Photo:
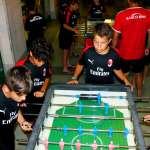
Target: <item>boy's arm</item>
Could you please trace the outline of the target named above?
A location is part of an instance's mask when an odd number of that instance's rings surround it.
[[[74,28],[73,28],[70,26],[66,24],[63,24],[63,26],[64,28],[77,34],[78,34],[78,30],[77,30]]]
[[[19,123],[19,124],[22,130],[27,131],[31,131],[32,129],[32,124],[26,121],[23,116],[21,111],[19,109],[17,122]]]
[[[78,80],[79,76],[81,73],[84,67],[83,65],[77,64],[74,74],[71,80],[66,83],[71,84],[78,84]]]
[[[34,92],[34,96],[37,97],[43,97],[46,91],[50,81],[50,78],[46,78],[40,90],[41,91],[38,91]]]
[[[5,108],[0,105],[0,126],[2,123],[3,118],[4,120],[5,112]]]
[[[145,55],[148,56],[150,52],[150,31],[149,29],[147,36],[148,34],[147,42],[147,46],[145,51]]]
[[[148,32],[148,41],[147,48],[149,48],[150,50],[150,29]]]
[[[118,32],[114,31],[112,43],[112,48],[116,48],[118,42],[119,34]]]
[[[42,86],[40,91],[44,93],[46,92],[44,91],[46,91],[50,81],[50,78],[46,78],[43,84],[43,86]]]
[[[123,81],[126,86],[131,86],[130,82],[128,80],[125,75],[122,71],[121,69],[117,70],[114,70],[114,72],[118,78],[122,81]]]
[[[23,116],[21,111],[19,109],[17,122],[20,124],[24,122],[25,120]]]

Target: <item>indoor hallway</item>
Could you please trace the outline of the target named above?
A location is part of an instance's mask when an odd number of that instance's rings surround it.
[[[52,21],[47,28],[45,34],[47,40],[52,44],[54,51],[52,63],[53,70],[52,83],[53,84],[57,83],[61,83],[66,84],[67,81],[70,80],[72,75],[68,74],[64,74],[62,71],[62,58],[63,52],[60,48],[59,50],[58,41],[59,29],[60,25],[59,25],[58,21]],[[146,79],[145,79],[143,87],[143,97],[150,97],[149,87],[150,85],[150,73]],[[16,135],[16,139],[27,139],[26,135],[21,132],[19,128],[17,128]],[[135,106],[140,107],[150,107],[150,102],[147,103],[148,102],[144,103],[139,102],[135,104],[137,105]],[[144,133],[150,133],[150,126],[141,125],[142,129]],[[78,57],[74,56],[71,56],[71,62],[74,66],[75,65],[78,59]],[[17,147],[16,145],[16,150],[25,150],[25,145],[18,145],[16,141]],[[146,146],[150,144],[150,134],[148,137],[145,137]],[[137,113],[139,114],[139,118],[142,119],[143,115],[148,113],[147,112],[145,113],[141,112],[143,113]],[[83,75],[80,80],[80,83],[84,83],[83,79]],[[150,101],[150,99],[146,99],[148,100]]]
[[[49,23],[45,32],[45,36],[48,42],[51,43],[54,50],[53,58],[52,60],[53,74],[51,84],[60,83],[66,84],[67,81],[70,80],[72,75],[70,74],[65,74],[61,71],[63,70],[62,64],[63,50],[62,50],[59,48],[58,39],[60,25],[58,20],[54,20]],[[150,88],[150,74],[148,74],[148,76],[145,80],[143,84],[143,97],[150,97],[149,86]],[[17,126],[16,131],[16,139],[23,139],[27,140],[27,137]],[[147,99],[149,102],[143,103],[140,102],[136,103],[136,106],[139,107],[150,107],[150,99]],[[71,57],[71,62],[70,62],[72,65],[76,65],[78,58],[78,57],[72,54]],[[20,145],[16,140],[16,150],[25,150],[26,145]],[[150,133],[150,129],[150,126],[146,126],[141,124],[141,126],[144,134],[145,133],[147,132]],[[150,145],[150,134],[149,135],[148,137],[145,137],[145,141],[146,145]],[[141,112],[137,114],[139,114],[139,117],[142,121],[142,117],[148,112],[145,113]],[[73,53],[75,53],[79,54],[80,52],[80,50],[77,51],[77,52],[72,49]],[[80,79],[80,83],[84,83],[83,76]],[[85,16],[85,9],[83,10],[82,8],[82,15]],[[111,11],[115,11],[114,10],[111,6]],[[137,92],[133,93],[136,94],[136,93]],[[110,13],[111,15],[111,12]],[[150,111],[149,112],[150,114]]]

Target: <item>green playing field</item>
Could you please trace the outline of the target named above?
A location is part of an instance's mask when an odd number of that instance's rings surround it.
[[[49,137],[49,142],[57,142],[59,143],[61,139],[63,139],[65,144],[66,143],[70,143],[70,145],[66,145],[64,146],[64,150],[76,150],[76,147],[71,145],[71,144],[75,144],[79,139],[81,144],[86,144],[90,145],[93,144],[93,141],[96,140],[97,144],[102,145],[109,145],[110,141],[113,141],[114,145],[121,145],[128,146],[127,143],[127,139],[125,138],[123,133],[113,133],[111,137],[109,133],[110,132],[98,132],[98,130],[109,130],[113,129],[113,131],[119,130],[120,131],[124,131],[125,127],[124,120],[113,120],[105,119],[101,120],[88,118],[66,118],[56,117],[52,123],[52,127],[66,128],[66,126],[69,130],[69,128],[78,129],[74,131],[67,130],[65,134],[64,129],[60,130],[51,129]],[[84,107],[84,105],[94,105],[98,106],[98,101],[96,100],[79,100],[77,104],[83,106],[81,107],[64,107],[56,111],[56,114],[63,115],[75,115],[96,116],[104,116],[106,115],[105,110],[106,112],[105,108],[95,107]],[[117,110],[113,108],[109,108],[108,111],[108,116],[119,118],[123,118],[124,117],[122,113]],[[49,144],[49,150],[60,150],[59,145],[53,144]],[[83,146],[82,145],[81,150],[90,150],[93,148],[89,147]],[[108,147],[99,147],[98,150],[108,150]],[[79,132],[79,129],[81,129],[82,133],[80,136]],[[90,129],[90,131],[84,131],[84,129]],[[95,130],[96,136],[94,133]],[[72,103],[75,104],[76,106],[76,103]],[[105,104],[100,104],[103,105]]]

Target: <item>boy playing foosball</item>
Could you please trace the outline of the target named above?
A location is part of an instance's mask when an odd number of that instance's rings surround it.
[[[120,59],[116,52],[108,45],[111,43],[112,37],[112,31],[111,27],[107,24],[106,23],[96,24],[93,42],[93,46],[86,48],[85,48],[80,57],[73,76],[71,81],[67,82],[70,84],[78,84],[78,79],[84,68],[85,70],[85,83],[92,84],[110,84],[114,83],[114,74],[122,81],[123,81],[125,85],[130,85],[129,81],[127,79],[123,73],[120,67]]]
[[[14,129],[16,121],[18,122],[21,128],[25,131],[30,131],[32,130],[31,125],[29,122],[25,121],[25,120],[19,108],[21,102],[25,101],[26,97],[26,96],[31,90],[32,86],[32,82],[31,78],[27,69],[23,67],[15,67],[11,69],[10,69],[7,74],[6,77],[5,82],[0,89],[0,150],[15,150],[15,144],[14,139],[15,141],[14,134]]]

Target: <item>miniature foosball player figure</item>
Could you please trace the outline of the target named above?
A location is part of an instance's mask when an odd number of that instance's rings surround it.
[[[114,150],[115,148],[115,146],[112,141],[111,141],[109,145],[108,146],[109,150]]]
[[[80,150],[81,146],[81,144],[79,140],[77,140],[76,146],[76,150]]]
[[[97,150],[98,146],[96,142],[96,141],[95,139],[93,145],[92,143],[92,148],[93,150]]]
[[[65,144],[62,138],[61,141],[59,143],[60,150],[64,150],[64,146]]]
[[[49,144],[47,139],[46,138],[43,142],[45,149],[46,150],[48,150],[48,144]]]

